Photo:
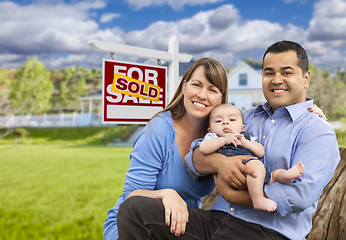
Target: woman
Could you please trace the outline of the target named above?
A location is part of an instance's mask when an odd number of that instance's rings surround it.
[[[227,72],[221,63],[211,58],[203,58],[192,64],[183,77],[173,98],[166,108],[154,116],[136,140],[130,157],[131,161],[126,175],[123,193],[116,204],[108,213],[104,226],[104,239],[118,239],[117,220],[118,207],[128,198],[137,195],[161,199],[165,209],[165,221],[171,232],[178,236],[185,231],[185,226],[188,219],[187,206],[196,207],[201,207],[201,198],[211,192],[214,186],[212,177],[202,181],[196,181],[192,178],[187,170],[184,157],[187,153],[193,140],[203,137],[207,131],[209,113],[216,105],[227,102],[227,91],[228,87]]]

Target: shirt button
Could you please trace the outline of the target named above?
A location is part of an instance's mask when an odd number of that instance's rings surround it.
[[[230,209],[233,213],[234,209],[232,206]]]
[[[271,120],[272,123],[276,122],[274,121],[276,120]]]
[[[267,138],[265,137],[267,136],[263,136],[263,139]]]

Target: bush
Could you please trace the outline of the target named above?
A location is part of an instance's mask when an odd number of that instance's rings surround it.
[[[16,137],[20,137],[18,138],[26,137],[28,135],[28,131],[24,128],[16,128],[15,130],[14,128],[13,135]]]

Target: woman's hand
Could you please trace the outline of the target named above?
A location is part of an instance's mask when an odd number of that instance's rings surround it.
[[[189,216],[186,203],[175,190],[171,189],[149,190],[142,189],[138,189],[133,191],[129,194],[128,198],[134,196],[144,196],[154,198],[161,199],[164,206],[165,212],[165,222],[167,226],[171,226],[170,231],[176,235],[174,236],[178,236],[185,233],[186,225],[188,221],[188,216]]]
[[[167,226],[171,225],[170,229],[171,233],[175,233],[175,237],[185,233],[186,225],[188,221],[188,216],[189,216],[186,203],[175,190],[171,189],[162,189],[162,202],[164,206],[165,210],[165,222]]]
[[[308,108],[309,112],[311,113],[318,114],[319,117],[323,119],[328,120],[326,116],[324,114],[322,110],[323,109],[320,109],[317,105],[313,104],[313,106]]]

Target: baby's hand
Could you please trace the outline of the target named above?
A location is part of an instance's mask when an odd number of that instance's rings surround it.
[[[246,140],[243,134],[237,134],[236,136],[241,145],[243,145]]]
[[[240,134],[236,133],[231,133],[225,136],[225,145],[233,144],[236,147],[241,144],[241,143],[238,138],[238,135]]]

